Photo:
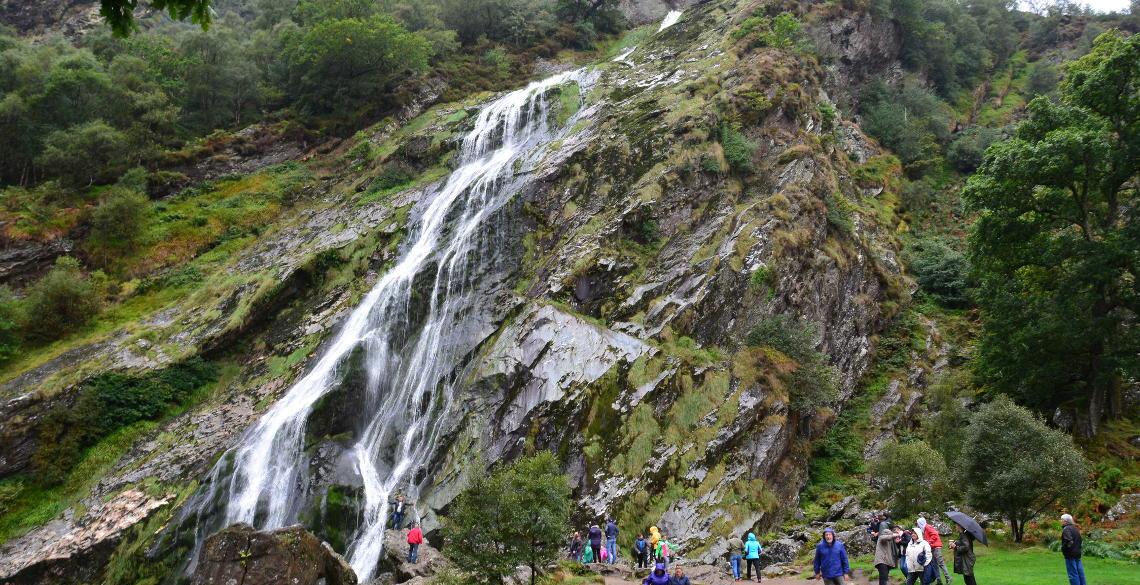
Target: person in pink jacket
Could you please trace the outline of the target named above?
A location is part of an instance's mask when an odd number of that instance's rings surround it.
[[[930,545],[933,557],[934,571],[939,584],[943,583],[944,576],[946,585],[952,584],[952,577],[946,566],[942,552],[942,542],[938,530],[923,517],[918,517],[917,524],[923,531],[922,535],[924,540]]]

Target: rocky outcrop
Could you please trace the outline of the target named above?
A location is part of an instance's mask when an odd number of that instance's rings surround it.
[[[294,526],[269,532],[257,531],[248,525],[238,524],[220,531],[207,539],[196,568],[191,578],[191,585],[275,585],[287,583],[291,585],[357,585],[356,575],[344,559],[302,527]]]
[[[65,238],[61,238],[43,242],[6,242],[0,250],[0,284],[16,287],[21,286],[36,279],[48,270],[59,256],[68,254],[74,249],[74,242]]]
[[[820,20],[808,29],[818,53],[826,63],[828,93],[839,97],[854,111],[861,88],[868,82],[878,80],[890,83],[902,79],[903,71],[899,58],[902,47],[901,36],[893,20],[874,16],[871,12],[853,12],[834,18]]]
[[[57,32],[71,38],[77,38],[100,22],[99,11],[99,3],[95,0],[42,0],[34,2],[23,0],[0,0],[0,23],[11,27],[22,35],[40,35]]]
[[[449,567],[450,563],[439,551],[426,541],[418,547],[416,564],[408,562],[407,557],[409,546],[406,540],[408,530],[391,530],[385,533],[384,552],[380,562],[380,574],[389,574],[390,580],[386,577],[382,580],[397,584],[428,580]]]

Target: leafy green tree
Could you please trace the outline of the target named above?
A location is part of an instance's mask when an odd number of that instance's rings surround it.
[[[892,510],[898,515],[905,516],[935,509],[942,501],[941,496],[945,493],[947,469],[943,456],[924,441],[916,440],[903,443],[893,441],[885,445],[872,463],[870,472],[873,479],[882,482]]]
[[[126,169],[128,152],[126,135],[101,120],[97,120],[50,133],[45,139],[43,151],[37,159],[38,166],[72,186],[80,187],[112,180]]]
[[[135,248],[145,231],[150,215],[149,199],[143,194],[133,189],[118,187],[112,190],[110,195],[96,208],[91,217],[91,230],[88,241],[88,246],[93,256],[97,257],[100,263],[105,265],[109,260]]]
[[[1135,282],[1140,271],[1140,202],[1137,197],[1140,176],[1140,37],[1110,32],[1099,38],[1092,52],[1071,65],[1058,102],[1043,97],[1033,100],[1013,139],[991,146],[978,173],[970,178],[963,197],[979,216],[970,239],[970,259],[976,277],[984,327],[977,361],[980,380],[1044,413],[1065,406],[1086,414],[1080,430],[1093,434],[1104,415],[1121,416],[1121,385],[1140,373],[1140,342],[1133,321],[1140,308]]]
[[[963,173],[972,173],[983,162],[985,150],[994,142],[1001,138],[1000,130],[978,126],[969,128],[960,134],[952,141],[947,149],[946,159]]]
[[[897,87],[892,88],[880,83],[872,84],[864,93],[860,106],[863,117],[863,128],[885,146],[891,149],[909,169],[921,169],[935,164],[941,152],[941,144],[949,139],[949,118],[944,104],[932,93],[915,80],[909,78]]]
[[[444,538],[451,557],[459,567],[467,571],[480,583],[499,584],[521,564],[531,568],[531,585],[540,571],[559,557],[568,531],[571,493],[568,477],[561,472],[557,459],[548,450],[499,468],[489,476],[479,473],[468,488],[455,500],[444,523]]]
[[[7,286],[0,285],[0,364],[13,357],[19,352],[20,342],[18,327],[20,316],[19,302]]]
[[[153,9],[166,12],[173,18],[179,20],[189,20],[205,29],[209,27],[211,20],[211,0],[148,0],[147,4]],[[138,28],[134,18],[134,12],[139,4],[139,0],[101,0],[101,13],[116,36],[126,37]]]
[[[964,307],[969,304],[968,289],[969,264],[965,254],[956,247],[954,241],[946,238],[931,237],[916,240],[906,249],[905,260],[909,269],[914,275],[922,290],[943,305],[956,308]]]
[[[290,69],[291,87],[301,105],[313,112],[346,115],[355,112],[367,104],[374,104],[377,97],[387,94],[391,84],[411,73],[426,70],[431,47],[423,37],[407,31],[388,16],[373,16],[366,19],[352,18],[320,21],[307,30],[298,31],[285,40],[285,57]]]
[[[51,270],[44,277],[28,288],[20,323],[24,338],[33,342],[44,343],[58,339],[79,329],[99,312],[101,304],[101,294],[88,275],[83,271],[75,258],[65,256],[59,258]]]
[[[983,406],[973,417],[968,427],[960,461],[962,483],[969,503],[983,512],[999,514],[1008,519],[1015,542],[1021,542],[1026,523],[1062,499],[1072,499],[1088,488],[1087,463],[1068,435],[1048,426],[1028,410],[1013,403],[1008,397],[1000,396],[995,400]]]

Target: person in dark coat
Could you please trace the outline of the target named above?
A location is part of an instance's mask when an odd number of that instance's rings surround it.
[[[653,571],[643,581],[643,585],[670,585],[671,579],[667,572],[664,563],[657,563]]]
[[[825,585],[843,585],[843,576],[852,574],[844,544],[836,539],[834,531],[831,527],[825,529],[822,540],[817,544],[813,564],[815,578],[823,578]]]
[[[954,551],[954,572],[963,575],[965,585],[976,585],[974,574],[974,566],[976,559],[973,548],[974,538],[965,528],[960,526],[961,532],[957,541],[950,544],[951,549]]]
[[[397,530],[401,530],[403,527],[407,504],[406,504],[404,495],[397,495],[394,501],[390,502],[392,511],[390,518],[391,527]]]
[[[1075,523],[1072,516],[1064,513],[1061,518],[1062,526],[1061,549],[1065,562],[1068,577],[1070,585],[1086,585],[1086,581],[1082,561],[1082,539],[1079,528]]]
[[[637,559],[637,568],[644,568],[648,566],[649,550],[649,545],[643,534],[639,534],[637,539],[634,544],[634,557]]]
[[[690,585],[690,581],[688,577],[684,573],[683,569],[676,566],[674,574],[670,581],[670,585]]]
[[[607,555],[609,564],[613,564],[616,562],[617,554],[617,541],[619,530],[613,518],[609,518],[605,530]]]
[[[594,562],[601,562],[601,558],[602,538],[603,534],[599,526],[596,524],[590,527],[587,537],[593,554],[592,554]]]

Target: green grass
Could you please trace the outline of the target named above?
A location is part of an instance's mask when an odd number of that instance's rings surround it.
[[[978,545],[975,550],[978,558],[975,568],[975,576],[979,584],[988,585],[1059,585],[1067,582],[1063,557],[1059,554],[1042,547],[1021,547],[1000,543],[990,546]],[[1083,559],[1088,585],[1140,585],[1140,564],[1087,557]],[[877,575],[877,571],[872,567],[872,556],[866,555],[853,560],[852,566],[863,570],[865,575]],[[952,568],[953,554],[947,547],[944,551],[948,568]],[[901,582],[901,573],[897,570],[892,573],[892,583]],[[961,576],[955,575],[955,583],[961,583]]]

